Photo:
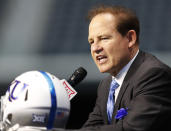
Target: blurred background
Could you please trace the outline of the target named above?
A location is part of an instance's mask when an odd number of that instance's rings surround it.
[[[87,39],[88,35],[88,23],[86,20],[87,13],[89,9],[96,5],[103,4],[122,5],[130,8],[136,11],[138,17],[139,17],[141,26],[140,41],[141,49],[150,52],[155,55],[161,60],[170,66],[171,66],[171,13],[171,0],[1,0],[0,3],[0,95],[4,95],[11,81],[17,76],[24,72],[32,70],[41,70],[49,72],[55,75],[60,79],[68,79],[75,69],[81,66],[85,68],[88,72],[88,74],[85,80],[75,88],[78,92],[78,94],[71,102],[71,110],[70,117],[68,121],[67,128],[80,128],[86,120],[94,105],[96,95],[96,91],[99,81],[107,74],[100,74],[91,58],[89,46]]]

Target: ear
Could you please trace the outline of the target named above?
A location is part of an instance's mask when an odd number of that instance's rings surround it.
[[[129,30],[127,33],[127,38],[129,42],[128,48],[129,46],[129,48],[136,44],[137,36],[135,30]]]

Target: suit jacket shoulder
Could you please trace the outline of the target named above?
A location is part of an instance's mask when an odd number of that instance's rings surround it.
[[[113,120],[111,125],[108,125],[107,120],[106,106],[109,90],[111,80],[111,76],[109,76],[103,80],[100,84],[98,88],[98,95],[97,99],[96,104],[93,111],[90,115],[88,120],[85,126],[93,126],[93,129],[100,131],[106,130],[124,131],[122,130],[131,131],[136,131],[143,130],[141,131],[163,130],[163,129],[167,131],[171,130],[170,124],[169,122],[171,118],[171,112],[170,114],[171,106],[171,68],[164,64],[154,56],[150,54],[140,51],[136,58],[132,64],[126,75],[119,93],[117,100],[115,104],[113,116]],[[116,112],[122,108],[128,108],[128,113],[122,120],[115,119],[115,115],[118,113]]]

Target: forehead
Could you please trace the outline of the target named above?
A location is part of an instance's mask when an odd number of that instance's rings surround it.
[[[104,14],[99,14],[94,17],[91,21],[89,25],[89,36],[91,36],[95,34],[97,35],[97,33],[103,33],[107,32],[106,33],[112,30],[114,31],[116,26],[116,17],[109,13],[102,13]]]
[[[116,20],[115,16],[110,13],[102,13],[100,14],[99,14],[92,18],[91,23],[90,21],[89,27],[100,24],[104,24],[108,23],[109,24],[113,24],[114,25]]]

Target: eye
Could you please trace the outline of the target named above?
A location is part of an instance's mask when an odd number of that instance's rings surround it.
[[[101,40],[108,40],[110,38],[108,37],[101,37]]]
[[[94,42],[94,40],[89,40],[89,44],[92,45]]]

